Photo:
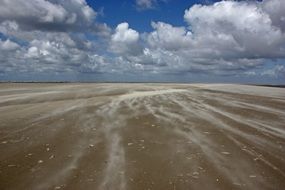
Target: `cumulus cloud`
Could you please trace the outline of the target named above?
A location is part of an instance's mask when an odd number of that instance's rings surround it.
[[[88,64],[92,65],[100,63],[98,56],[98,50],[94,46],[109,37],[111,30],[105,23],[99,23],[95,21],[97,13],[92,8],[88,6],[85,0],[44,0],[14,1],[0,0],[0,34],[4,36],[6,40],[0,39],[0,62],[1,60],[0,70],[2,73],[9,72],[63,72],[80,72],[85,69]],[[93,38],[92,40],[88,39],[87,34]],[[101,42],[100,47],[104,47]]]
[[[80,72],[86,69],[88,64],[93,65],[98,64],[96,55],[98,54],[97,50],[93,48],[95,42],[86,39],[84,35],[76,35],[74,36],[67,33],[59,32],[40,32],[31,32],[34,34],[34,38],[30,40],[27,44],[21,45],[15,43],[10,40],[0,41],[0,62],[1,60],[0,69],[3,72],[8,72],[13,71],[20,72],[38,72],[36,73],[47,72],[59,73],[66,72]]]
[[[281,29],[284,33],[285,29],[285,1],[279,0],[264,0],[261,4],[262,8],[269,16],[274,27],[275,26]]]
[[[222,1],[209,6],[196,5],[185,11],[184,17],[195,36],[197,43],[204,44],[213,49],[218,56],[226,56],[233,57],[238,56],[246,58],[267,58],[280,57],[285,55],[285,49],[281,46],[284,42],[284,35],[281,30],[281,29],[273,25],[269,15],[264,11],[259,3],[242,2],[232,1]]]
[[[0,0],[0,31],[6,38],[0,38],[0,73],[14,71],[27,72],[31,71],[40,72],[50,71],[54,72],[103,73],[139,73],[144,72],[148,73],[169,74],[202,73],[220,75],[237,75],[244,74],[248,76],[258,75],[255,69],[262,70],[263,64],[268,60],[285,58],[285,4],[283,0],[246,1],[221,1],[213,4],[203,5],[195,5],[186,10],[184,14],[185,26],[177,26],[162,22],[151,22],[152,31],[148,33],[141,33],[131,28],[127,22],[119,24],[114,29],[110,29],[106,24],[95,22],[97,13],[83,0],[44,0],[16,1]],[[279,64],[272,69],[263,71],[259,76],[284,77],[284,66]],[[155,0],[136,0],[137,5],[143,8],[153,8],[159,2]]]
[[[4,41],[3,42],[0,38],[0,50],[5,51],[13,51],[19,48],[20,47],[17,43],[13,42],[8,39]]]
[[[149,34],[147,40],[148,44],[153,48],[157,48],[162,47],[167,50],[173,50],[173,51],[185,48],[187,48],[191,47],[192,41],[192,34],[191,32],[186,30],[185,27],[174,27],[171,25],[166,23],[160,22],[154,23],[156,22],[152,22],[151,24],[154,30],[154,31]]]
[[[111,47],[110,47],[113,52],[120,54],[124,54],[137,55],[140,51],[141,50],[139,44],[139,33],[136,31],[130,28],[128,23],[125,22],[120,24],[116,27],[115,33],[111,36]]]
[[[202,72],[226,75],[244,72],[249,69],[260,67],[268,59],[284,58],[285,54],[285,36],[282,27],[282,16],[283,12],[277,7],[278,5],[282,7],[283,3],[279,0],[269,1],[266,0],[262,2],[252,2],[246,1],[242,2],[234,1],[223,1],[208,5],[194,5],[185,11],[184,18],[188,25],[187,27],[175,26],[161,22],[152,22],[153,32],[147,34],[146,41],[146,47],[148,50],[134,60],[138,63],[147,65],[151,64],[163,66],[163,71],[173,72],[173,70],[180,72]],[[272,11],[275,7],[277,12]],[[272,21],[273,17],[276,21]]]
[[[21,29],[26,30],[38,30],[65,31],[71,29],[75,30],[85,26],[90,25],[96,16],[96,12],[92,8],[88,6],[85,0],[28,0],[30,1],[15,0],[11,1],[7,0],[1,0],[0,13],[0,22],[9,21],[13,21],[17,23]]]

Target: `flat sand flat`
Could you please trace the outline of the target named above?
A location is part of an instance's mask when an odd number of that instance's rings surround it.
[[[223,84],[113,84],[39,84],[0,84],[0,190],[39,190],[56,189],[79,190],[179,190],[205,190],[254,189],[258,190],[273,189],[285,189],[285,88],[279,88],[243,85]]]

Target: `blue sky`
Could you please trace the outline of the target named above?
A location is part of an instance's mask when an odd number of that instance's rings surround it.
[[[99,18],[103,22],[105,22],[111,26],[116,27],[118,23],[127,22],[135,29],[140,32],[148,32],[152,31],[151,21],[159,21],[166,22],[171,24],[180,26],[181,25],[186,25],[183,19],[184,11],[190,7],[194,4],[209,4],[210,1],[202,0],[169,0],[166,2],[158,2],[154,8],[145,10],[138,10],[135,1],[131,0],[125,0],[120,1],[112,0],[99,0],[101,1],[88,0],[87,3],[95,9],[99,11],[103,8],[104,12],[104,16]]]
[[[101,81],[124,82],[207,82],[284,84],[285,74],[285,60],[285,1],[281,0],[246,1],[192,0],[128,0],[124,1],[112,0],[46,0],[8,1],[0,0],[0,81]]]

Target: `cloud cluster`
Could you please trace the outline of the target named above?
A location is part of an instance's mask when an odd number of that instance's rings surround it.
[[[238,56],[245,58],[267,58],[284,56],[285,51],[282,45],[284,42],[284,35],[281,30],[281,29],[273,25],[269,15],[262,9],[262,4],[256,3],[255,4],[246,2],[227,1],[223,1],[210,6],[206,6],[196,5],[185,11],[185,19],[189,24],[193,33],[196,35],[195,37],[200,44],[211,44],[213,50],[214,48],[218,56],[228,57],[232,58]]]
[[[85,26],[90,25],[96,16],[96,12],[90,7],[86,4],[85,0],[56,0],[52,1],[42,0],[27,0],[29,1],[15,0],[11,1],[7,0],[1,0],[0,13],[0,22],[7,21],[15,21],[19,26],[22,30],[35,30],[60,31],[64,31],[72,29],[75,30]]]
[[[283,65],[276,65],[276,66],[270,69],[266,70],[261,73],[262,76],[266,76],[278,78],[278,77],[283,78],[285,77],[285,66]]]
[[[136,57],[137,63],[148,65],[152,63],[161,67],[161,71],[178,72],[199,72],[212,73],[226,75],[239,74],[251,69],[260,67],[267,59],[283,59],[285,55],[285,35],[284,31],[285,15],[284,8],[285,2],[280,0],[264,0],[263,2],[235,1],[223,1],[215,3],[211,5],[194,5],[185,11],[184,18],[188,26],[174,26],[162,22],[152,23],[153,31],[145,36],[145,50],[142,55]]]
[[[259,71],[259,76],[284,77],[284,66],[279,64],[269,69],[262,69],[264,63],[268,60],[278,60],[285,59],[285,1],[281,0],[245,1],[222,1],[208,5],[195,5],[186,10],[184,14],[185,26],[176,26],[163,22],[150,22],[153,29],[150,33],[141,33],[131,28],[127,22],[118,24],[113,30],[103,23],[97,23],[96,18],[97,13],[83,0],[32,0],[24,1],[18,0],[12,1],[0,0],[0,73],[17,72],[27,73],[31,72],[82,73],[144,73],[180,75],[187,73],[202,73],[214,75],[252,75]],[[157,4],[157,0],[136,0],[137,5],[144,9],[152,8]]]
[[[1,63],[0,68],[1,73],[14,72],[22,73],[37,72],[50,72],[54,73],[69,72],[79,72],[87,70],[93,70],[98,65],[102,63],[100,56],[96,53],[100,50],[96,50],[96,43],[99,43],[110,35],[110,28],[105,24],[95,22],[97,13],[92,8],[88,6],[85,0],[42,0],[16,1],[1,0],[0,13],[0,34],[5,36],[0,42],[0,59]],[[92,36],[92,40],[88,39],[87,35]]]

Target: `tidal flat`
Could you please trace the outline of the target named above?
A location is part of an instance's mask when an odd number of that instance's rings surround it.
[[[25,83],[1,83],[0,88],[0,190],[51,190],[55,189],[78,190],[193,190],[223,190],[236,189],[267,190],[271,189],[280,190],[285,189],[285,88],[230,84],[172,84],[130,83],[69,83],[65,84]]]

